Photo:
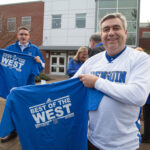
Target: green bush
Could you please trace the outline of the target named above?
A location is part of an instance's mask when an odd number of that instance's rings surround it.
[[[51,79],[48,75],[41,73],[40,74],[40,75],[35,77],[35,81],[37,82],[41,82],[41,80],[44,80],[49,81]]]
[[[150,50],[143,50],[147,53],[150,54]]]

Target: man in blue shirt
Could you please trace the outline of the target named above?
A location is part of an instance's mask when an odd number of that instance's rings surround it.
[[[45,62],[39,48],[33,44],[29,41],[30,37],[30,34],[28,28],[24,27],[20,27],[18,30],[17,37],[18,41],[15,43],[6,47],[7,50],[19,53],[22,53],[32,56],[36,57],[34,58],[35,60],[38,64],[39,72],[41,72],[45,66]],[[35,84],[35,81],[34,76],[31,76],[29,79],[28,84]]]
[[[27,55],[19,53],[13,52],[6,50],[0,49],[0,86],[0,97],[6,98],[12,88],[22,86],[27,85],[28,80],[32,74],[32,76],[36,76],[39,75],[39,69],[37,64],[34,60],[34,57],[32,56]]]
[[[34,58],[35,57],[24,54],[18,53],[0,49],[0,87],[0,97],[6,98],[12,88],[21,86],[29,84],[28,83],[30,78],[35,76],[39,75],[39,68],[38,64],[34,61]],[[15,132],[14,132],[7,137],[1,140],[4,142],[8,141],[12,137],[16,136]]]

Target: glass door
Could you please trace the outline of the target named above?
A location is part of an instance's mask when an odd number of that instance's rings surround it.
[[[66,56],[52,55],[51,54],[50,65],[51,74],[58,75],[65,75],[66,71]]]

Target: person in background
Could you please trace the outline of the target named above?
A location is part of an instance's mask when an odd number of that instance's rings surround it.
[[[146,53],[138,51],[126,45],[127,37],[127,22],[125,16],[119,13],[112,13],[108,14],[102,18],[100,24],[102,43],[106,50],[88,59],[81,67],[73,77],[79,77],[80,79],[87,88],[94,88],[104,93],[104,95],[96,111],[89,111],[88,139],[89,141],[88,150],[135,150],[139,148],[141,139],[140,132],[140,118],[141,108],[145,103],[150,92],[150,57]]]
[[[29,41],[30,37],[30,33],[28,29],[28,28],[22,26],[18,28],[17,37],[18,41],[17,42],[10,45],[6,47],[6,50],[12,51],[14,52],[26,54],[32,56],[34,56],[34,59],[38,65],[39,72],[41,72],[45,66],[45,62],[39,48],[33,44]],[[12,139],[16,137],[17,137],[17,135],[16,131],[13,131],[11,134],[4,138],[0,139],[2,143],[7,142]],[[36,76],[32,75],[28,78],[27,85],[32,85],[30,84],[34,85],[35,83],[35,77]]]
[[[144,49],[140,47],[136,47],[136,50],[143,52],[144,52]]]
[[[143,112],[144,126],[144,134],[142,136],[142,143],[150,143],[150,93],[149,95],[145,105],[143,107]],[[140,47],[137,47],[136,50],[143,52],[144,52],[144,49]]]
[[[145,105],[143,107],[143,111],[144,125],[144,134],[142,136],[142,143],[150,143],[150,93],[149,96],[147,100]]]
[[[18,28],[17,37],[18,41],[17,42],[10,45],[6,47],[7,50],[15,52],[22,53],[32,56],[34,56],[35,61],[38,63],[39,72],[41,72],[45,66],[45,62],[39,48],[35,45],[33,44],[29,41],[30,37],[30,33],[28,28],[22,26]],[[31,76],[29,79],[28,83],[29,85],[31,84],[35,84],[35,81],[34,76]]]
[[[105,49],[103,46],[102,42],[101,41],[100,33],[96,33],[92,34],[89,40],[89,44],[90,42],[89,47],[89,55],[88,53],[89,58],[100,52],[104,51]]]
[[[76,54],[73,59],[71,59],[68,65],[67,72],[68,76],[71,78],[77,71],[86,60],[88,56],[88,49],[87,48],[82,46],[82,47],[79,48]]]

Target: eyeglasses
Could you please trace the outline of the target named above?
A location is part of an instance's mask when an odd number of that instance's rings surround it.
[[[27,36],[30,34],[23,33],[18,34],[22,36],[24,35]]]

